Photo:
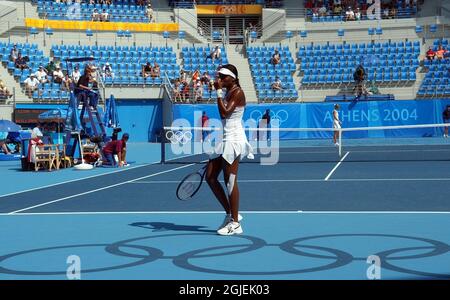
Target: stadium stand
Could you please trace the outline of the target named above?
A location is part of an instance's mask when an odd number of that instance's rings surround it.
[[[251,4],[259,4],[263,5],[268,8],[278,8],[283,7],[283,0],[225,0],[227,1],[221,0],[197,0],[196,3],[200,5],[228,5]],[[186,8],[191,8],[195,5],[193,0],[169,0],[169,4],[173,7]]]
[[[450,58],[448,54],[450,52],[446,52],[447,54],[442,59],[436,58],[430,60],[426,58],[423,60],[424,65],[428,70],[417,93],[417,97],[422,98],[445,97],[450,97]],[[449,51],[449,40],[443,39],[436,39],[433,43],[433,50],[437,51],[441,45],[444,50]]]
[[[37,1],[37,7],[40,18],[45,18],[51,20],[68,20],[93,21],[93,13],[96,9],[99,15],[104,11],[108,14],[108,18],[110,22],[127,22],[148,23],[149,19],[146,13],[146,10],[144,6],[138,5],[133,1],[114,1],[114,3],[110,5],[106,4],[90,4],[83,2],[78,6],[75,4],[70,4],[62,2],[58,3],[54,1],[46,0],[48,1]],[[98,19],[100,22],[100,15]]]
[[[189,46],[191,47],[184,46],[181,53],[183,60],[183,70],[189,73],[193,73],[197,71],[202,75],[206,72],[213,80],[216,76],[216,73],[219,66],[229,63],[226,51],[224,47],[220,47],[221,53],[221,57],[213,62],[209,56],[214,47],[206,46]],[[216,92],[209,89],[207,84],[203,84],[203,91],[202,100],[208,100],[216,96]]]
[[[296,100],[298,97],[298,92],[295,87],[293,79],[293,74],[296,69],[296,67],[288,46],[277,48],[274,46],[265,47],[267,46],[248,47],[247,53],[259,101],[271,101]],[[275,65],[271,63],[272,56],[276,50],[280,51],[281,63]],[[277,78],[278,77],[281,82],[282,88],[281,90],[275,90],[272,88],[272,84]]]
[[[176,62],[176,56],[172,46],[165,47],[133,46],[92,46],[70,45],[53,45],[52,50],[53,55],[56,59],[61,60],[64,70],[67,66],[65,62],[66,58],[88,57],[92,57],[96,59],[96,66],[101,70],[106,63],[110,63],[115,74],[114,80],[110,77],[105,78],[105,85],[133,86],[140,85],[161,85],[162,81],[161,77],[166,72],[169,78],[173,79],[177,77],[179,73],[179,67]],[[161,76],[153,78],[147,77],[145,81],[141,73],[142,66],[149,61],[153,66],[155,62],[160,66]],[[82,69],[83,65],[78,67]]]
[[[326,85],[348,85],[354,83],[353,74],[357,66],[361,64],[364,66],[368,75],[368,81],[374,80],[380,84],[400,85],[407,82],[412,82],[416,81],[416,71],[419,66],[420,41],[391,41],[389,42],[348,43],[316,45],[318,44],[312,44],[305,46],[301,46],[298,53],[298,58],[301,62],[300,67],[300,71],[303,75],[302,85],[305,87],[315,88]]]
[[[45,67],[49,64],[50,58],[43,55],[43,51],[38,49],[37,44],[17,43],[19,44],[11,43],[0,43],[1,52],[0,53],[2,63],[14,77],[21,84],[22,88],[24,87],[23,83],[30,75],[35,73],[41,65]],[[36,91],[33,94],[33,99],[37,101],[66,101],[69,97],[67,92],[61,90],[61,85],[56,83],[50,82],[38,85],[40,92]],[[28,68],[22,70],[16,67],[14,63],[10,58],[10,53],[14,46],[15,44],[18,50],[20,51],[27,61]]]
[[[340,0],[326,0],[322,1],[314,0],[306,0],[304,5],[306,10],[307,21],[316,22],[340,22],[345,21],[368,20],[367,10],[370,6],[366,0],[352,0],[348,1]],[[415,16],[424,0],[415,1],[407,0],[398,0],[394,1],[383,1],[381,4],[381,18],[386,19],[411,18]]]

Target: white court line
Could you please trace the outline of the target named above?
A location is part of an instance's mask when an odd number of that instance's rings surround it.
[[[1,198],[9,196],[28,192],[42,189],[55,186],[73,182],[80,181],[86,179],[102,176],[133,169],[141,167],[143,167],[151,165],[158,163],[159,162],[153,162],[155,163],[151,163],[132,167],[126,168],[121,169],[105,173],[90,176],[61,182],[59,183],[52,184],[38,187],[25,190],[17,192],[15,192],[3,195],[0,195],[0,199]]]
[[[298,211],[298,213],[307,214],[450,214],[450,211]]]
[[[327,181],[328,181],[328,180],[335,171],[345,159],[348,155],[351,152],[347,152],[336,165],[326,177],[324,180]]]
[[[15,214],[19,212],[39,207],[58,202],[73,198],[92,193],[103,190],[122,185],[138,180],[146,178],[152,177],[170,172],[174,171],[191,166],[196,164],[188,164],[190,165],[186,165],[171,169],[159,172],[149,175],[141,177],[131,180],[100,188],[81,193],[62,198],[47,202],[36,205],[18,210],[8,213],[9,214]]]
[[[331,182],[343,182],[366,181],[450,181],[450,178],[364,178],[346,178],[344,179],[330,179],[326,181]],[[237,183],[258,183],[281,182],[324,182],[324,179],[259,179],[251,180],[239,179]],[[130,182],[130,184],[177,184],[181,181],[173,180],[155,180],[153,181],[142,181]]]
[[[143,215],[148,214],[155,215],[159,214],[166,215],[178,215],[201,214],[223,214],[223,211],[130,211],[128,212],[56,212],[34,213],[18,213],[14,214],[6,213],[0,213],[0,216],[13,216],[54,215],[124,215],[141,214]],[[450,211],[306,211],[299,210],[295,211],[239,211],[243,214],[450,214]]]

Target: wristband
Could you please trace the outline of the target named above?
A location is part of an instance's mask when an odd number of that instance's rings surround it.
[[[222,89],[218,89],[217,92],[217,97],[219,98],[223,98],[223,90]]]

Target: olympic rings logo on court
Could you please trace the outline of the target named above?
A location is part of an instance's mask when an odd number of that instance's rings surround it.
[[[184,144],[182,145],[189,143],[192,139],[193,136],[191,132],[189,131],[185,131],[177,130],[179,131],[168,130],[165,135],[168,140],[173,144]]]
[[[280,110],[273,111],[272,109],[270,112],[270,116],[272,120],[278,120],[279,122],[279,124],[281,124],[287,121],[289,117],[289,113],[285,110],[284,109],[280,109]],[[257,121],[261,120],[263,114],[264,113],[259,110],[253,110],[250,114],[250,119]]]
[[[444,242],[425,238],[388,234],[332,234],[295,238],[278,244],[274,243],[268,243],[261,238],[243,235],[233,237],[233,241],[237,243],[190,250],[179,254],[166,255],[167,251],[155,248],[155,239],[166,238],[184,238],[192,240],[193,236],[204,237],[210,242],[213,230],[203,230],[190,225],[192,232],[139,237],[107,244],[79,244],[47,247],[20,251],[0,256],[0,274],[40,276],[57,275],[66,275],[66,270],[38,270],[35,266],[33,270],[12,269],[10,260],[26,255],[36,255],[41,252],[63,250],[73,252],[73,248],[83,248],[100,247],[108,254],[127,258],[131,261],[108,266],[100,266],[88,268],[80,271],[84,273],[91,273],[123,269],[142,265],[164,259],[172,261],[173,265],[186,270],[212,274],[249,276],[262,275],[270,276],[277,275],[302,274],[337,269],[352,263],[358,262],[366,264],[366,256],[356,256],[346,251],[325,246],[322,239],[349,238],[355,239],[359,237],[366,238],[388,238],[397,241],[409,241],[409,245],[405,245],[400,248],[377,251],[372,255],[377,255],[381,261],[381,267],[386,270],[394,271],[400,274],[405,274],[417,276],[421,278],[432,278],[449,279],[450,275],[446,267],[431,261],[429,265],[440,268],[444,273],[425,272],[423,262],[420,264],[421,270],[412,269],[410,264],[404,264],[405,261],[448,255],[450,251],[450,246]],[[231,267],[227,270],[214,268],[212,266],[221,266],[220,262],[211,266],[211,258],[230,260],[229,256],[250,253],[268,247],[280,250],[286,255],[292,255],[306,259],[311,262],[302,267],[284,268],[277,268],[277,264],[270,266],[271,270],[262,270],[259,265],[253,270],[249,269],[241,270]],[[189,231],[186,226],[179,226],[167,223],[157,225],[150,223],[145,223],[157,231],[162,225],[166,230],[178,231]],[[363,278],[366,273],[350,275]],[[201,259],[206,259],[206,265],[201,265]],[[195,245],[195,243],[186,244],[187,248]],[[314,264],[318,260],[323,260],[324,263]],[[395,261],[404,263],[395,266]],[[144,243],[149,241],[154,241],[149,245]],[[44,268],[48,266],[43,259]],[[158,243],[166,246],[167,243]],[[343,273],[348,275],[348,270]],[[130,224],[141,227],[141,225]],[[405,254],[400,256],[400,252]]]

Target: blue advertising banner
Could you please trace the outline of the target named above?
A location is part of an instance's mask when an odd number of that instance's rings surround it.
[[[343,128],[362,127],[389,126],[425,124],[436,124],[443,123],[442,113],[446,105],[450,105],[450,99],[444,100],[414,100],[410,101],[402,100],[392,101],[340,102],[339,115]],[[271,120],[278,120],[281,128],[332,128],[334,103],[315,103],[266,104],[250,104],[246,106],[244,117],[244,126],[254,128],[266,110],[270,109]],[[204,111],[210,119],[220,119],[216,104],[197,104],[193,105],[179,104],[173,106],[173,120],[184,119],[184,126],[192,126],[201,127],[201,116]],[[343,137],[350,138],[383,137],[410,137],[433,136],[441,133],[442,129],[425,128],[412,130],[386,130],[345,132]],[[280,139],[317,138],[327,138],[331,137],[331,132],[280,132]]]

